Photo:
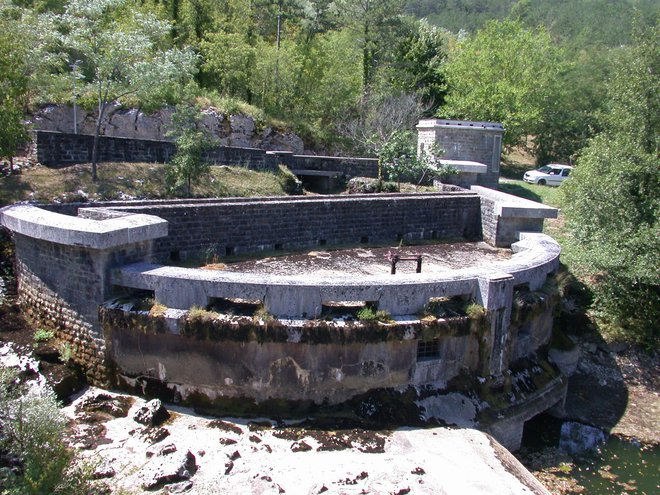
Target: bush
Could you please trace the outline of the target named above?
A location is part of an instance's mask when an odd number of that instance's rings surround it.
[[[399,188],[395,182],[387,181],[364,177],[356,177],[349,180],[348,185],[348,193],[351,194],[377,193],[384,192],[398,192]]]
[[[92,492],[89,474],[75,461],[73,452],[67,448],[62,438],[66,427],[66,419],[60,411],[54,392],[48,387],[26,386],[20,383],[14,370],[0,367],[0,448],[4,449],[20,461],[21,468],[18,472],[5,469],[0,471],[0,482],[7,490],[2,493],[28,495],[66,495],[86,494]]]
[[[357,313],[358,320],[363,323],[376,322],[381,322],[385,323],[392,320],[390,313],[384,310],[375,310],[368,306],[360,309]]]
[[[39,329],[34,332],[33,339],[35,343],[38,343],[47,341],[52,339],[55,335],[53,331],[51,331],[44,329]]]

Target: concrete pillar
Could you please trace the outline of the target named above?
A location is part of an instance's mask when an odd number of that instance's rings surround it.
[[[508,343],[511,308],[513,296],[514,277],[509,274],[495,273],[478,278],[478,286],[477,301],[486,309],[487,331],[483,337],[485,341],[481,343],[490,351],[490,355],[483,356],[485,359],[483,371],[490,375],[500,376],[508,367]]]

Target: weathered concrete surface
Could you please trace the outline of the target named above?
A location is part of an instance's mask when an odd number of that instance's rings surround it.
[[[545,218],[556,218],[558,214],[558,209],[532,201],[484,187],[474,185],[469,188],[479,194],[481,202],[482,232],[484,240],[495,246],[502,247],[507,247],[519,240],[521,232],[534,232],[541,233],[543,229],[543,222]]]
[[[534,291],[541,286],[549,273],[557,271],[560,249],[557,243],[548,236],[539,234],[526,236],[524,240],[516,243],[513,258],[443,273],[407,274],[395,277],[387,275],[356,278],[351,274],[286,275],[269,275],[171,267],[143,263],[125,267],[112,274],[115,285],[154,291],[157,300],[166,306],[179,309],[188,309],[193,305],[206,306],[212,297],[221,298],[260,299],[270,313],[278,317],[315,317],[320,314],[324,301],[376,301],[380,309],[388,311],[393,315],[415,315],[432,297],[449,297],[457,295],[475,296],[478,302],[488,309],[504,307],[510,301],[511,283],[508,289],[496,288],[498,280],[510,279],[514,285],[526,284]]]
[[[98,250],[112,248],[145,241],[167,236],[167,221],[151,215],[122,215],[102,221],[58,214],[30,205],[15,205],[0,209],[0,224],[14,232],[25,236],[54,243]]]
[[[365,432],[338,429],[328,433],[294,427],[276,428],[265,426],[248,428],[245,421],[227,420],[220,422],[192,414],[189,409],[169,407],[177,413],[167,427],[170,434],[163,443],[176,445],[176,452],[190,452],[196,457],[197,471],[190,479],[192,486],[188,492],[192,495],[215,493],[221,486],[223,493],[264,493],[355,495],[362,493],[395,493],[459,495],[550,495],[546,489],[510,454],[489,436],[476,430],[439,428],[423,429],[404,429],[391,432]],[[159,452],[161,443],[151,447],[138,436],[129,433],[136,426],[129,416],[106,422],[108,444],[80,453],[92,459],[104,461],[113,465],[117,474],[109,481],[115,488],[129,489],[139,495],[150,493],[139,489],[143,474],[161,461],[161,455],[148,456],[146,452]],[[331,436],[342,441],[332,450],[324,450],[324,441]],[[75,402],[65,410],[73,416],[76,406]],[[134,408],[138,408],[145,402],[137,397]],[[300,449],[304,443],[309,449]]]

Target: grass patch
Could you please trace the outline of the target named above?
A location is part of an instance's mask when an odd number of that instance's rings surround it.
[[[76,165],[62,169],[53,169],[43,166],[38,166],[25,170],[19,175],[0,178],[0,207],[19,201],[32,200],[40,202],[64,202],[116,200],[129,199],[162,199],[174,197],[168,193],[165,181],[165,168],[164,164],[146,163],[101,163],[98,168],[99,181],[94,183],[91,178],[91,164]],[[287,183],[280,174],[253,171],[240,167],[212,166],[210,174],[192,188],[192,196],[197,197],[261,196],[285,195]]]
[[[542,203],[549,206],[559,207],[560,201],[560,194],[559,187],[544,186],[532,184],[529,184],[521,180],[519,181],[505,182],[499,183],[499,190],[503,192],[534,201]]]

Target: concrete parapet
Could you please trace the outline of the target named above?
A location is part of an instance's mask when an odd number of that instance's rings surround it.
[[[93,249],[106,249],[167,236],[167,222],[160,218],[149,215],[129,215],[113,217],[102,221],[64,215],[48,211],[29,205],[14,205],[0,210],[0,224],[12,231],[25,236],[60,244],[83,247]]]
[[[119,268],[113,272],[112,281],[115,285],[138,289],[154,291],[157,301],[169,307],[186,310],[193,305],[206,306],[211,298],[236,298],[261,300],[269,312],[277,317],[318,317],[323,303],[329,301],[362,301],[373,302],[393,315],[408,315],[417,313],[431,298],[461,295],[474,296],[489,312],[510,307],[512,285],[529,284],[534,290],[543,283],[547,274],[555,271],[559,255],[559,246],[547,236],[528,236],[518,247],[517,254],[510,260],[439,274],[425,274],[405,275],[394,279],[388,276],[371,276],[357,280],[349,275],[328,276],[312,280],[304,276],[257,275],[248,273],[228,272],[163,266],[143,263]]]
[[[480,196],[481,204],[482,235],[487,242],[499,247],[507,247],[518,240],[522,232],[543,232],[544,218],[556,218],[558,214],[558,209],[482,186],[471,186],[471,190]]]

